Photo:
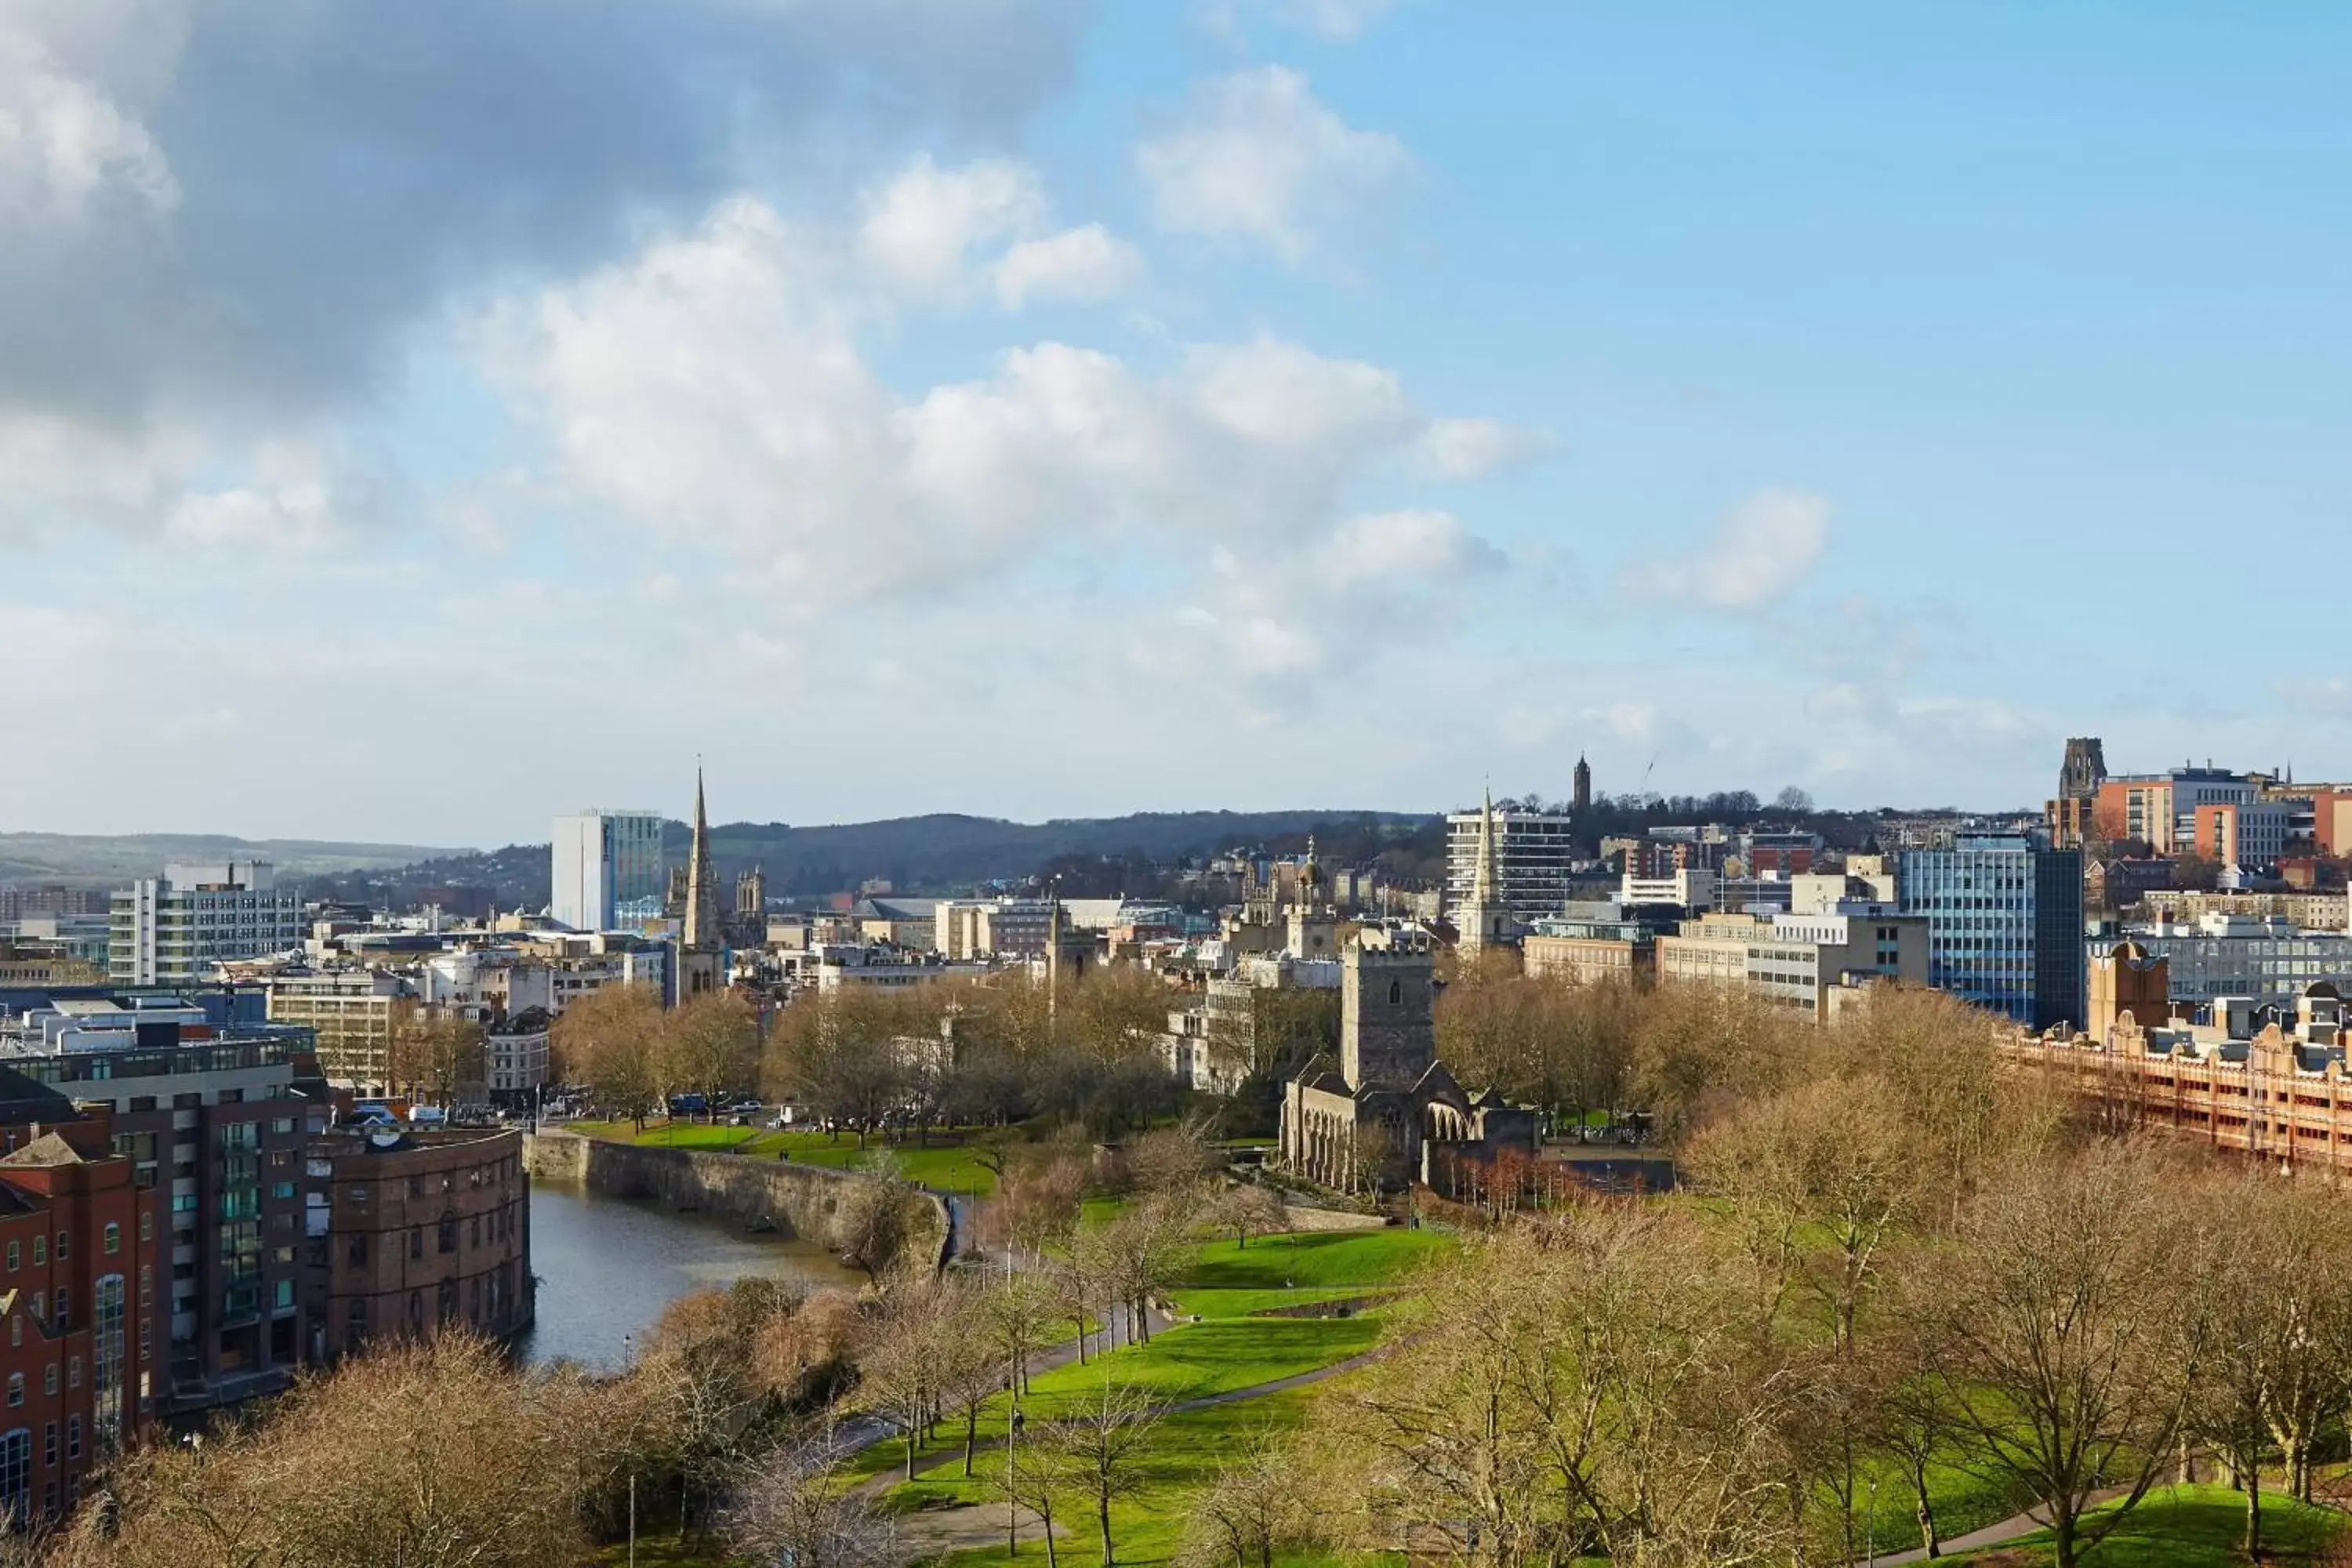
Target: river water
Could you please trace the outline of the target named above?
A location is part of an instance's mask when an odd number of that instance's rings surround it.
[[[856,1290],[864,1279],[815,1244],[749,1232],[720,1218],[672,1212],[656,1204],[592,1194],[577,1184],[534,1178],[530,1191],[531,1268],[539,1278],[535,1324],[520,1344],[522,1355],[533,1364],[567,1357],[597,1370],[619,1370],[627,1363],[630,1337],[643,1335],[671,1300],[698,1289],[758,1275]]]

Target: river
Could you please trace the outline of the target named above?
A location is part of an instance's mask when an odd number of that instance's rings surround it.
[[[673,1212],[656,1205],[590,1193],[575,1183],[534,1179],[530,1189],[531,1266],[539,1279],[535,1323],[519,1347],[532,1364],[567,1357],[597,1370],[618,1370],[626,1363],[630,1337],[643,1335],[671,1300],[694,1290],[756,1275],[856,1289],[864,1279],[814,1243],[750,1233],[716,1217]]]

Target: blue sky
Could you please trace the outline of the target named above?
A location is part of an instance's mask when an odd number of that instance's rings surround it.
[[[2326,563],[2347,531],[2348,16],[2326,5],[1526,5],[1467,0],[645,0],[550,33],[528,0],[278,8],[246,0],[22,0],[1,20],[0,269],[0,629],[13,653],[0,826],[504,842],[583,802],[682,806],[698,752],[721,816],[813,822],[943,809],[1029,817],[1219,805],[1439,806],[1496,788],[1559,795],[1581,751],[1605,789],[1806,788],[1836,804],[2030,804],[2046,794],[2065,734],[2101,733],[2117,767],[2196,757],[2352,774],[2352,662],[2329,627]]]

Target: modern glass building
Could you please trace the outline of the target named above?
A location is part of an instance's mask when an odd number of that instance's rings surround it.
[[[659,915],[667,886],[662,816],[649,811],[587,809],[553,819],[550,916],[578,931],[598,931],[620,929]]]
[[[1930,984],[2039,1029],[2084,1019],[2084,953],[2082,861],[2079,850],[2053,850],[2040,835],[1962,833],[1948,849],[1906,850],[1900,858],[1897,895],[1902,912],[1928,920]]]

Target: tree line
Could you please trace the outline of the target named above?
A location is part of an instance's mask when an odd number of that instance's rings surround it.
[[[2345,1452],[2352,1395],[2352,1216],[2333,1187],[2177,1142],[2106,1131],[2032,1076],[2001,1068],[1989,1020],[1938,994],[1895,992],[1838,1027],[1783,1032],[1760,1012],[1685,1080],[1685,1194],[1666,1200],[1592,1197],[1497,1226],[1436,1267],[1403,1313],[1393,1352],[1321,1401],[1297,1443],[1238,1461],[1200,1505],[1196,1529],[1207,1558],[1256,1568],[1278,1548],[1401,1552],[1469,1564],[1565,1563],[1584,1556],[1656,1565],[1859,1562],[1874,1517],[1907,1513],[1930,1556],[1948,1535],[1946,1477],[1968,1476],[2002,1515],[2033,1506],[2048,1521],[2059,1568],[2072,1568],[2166,1480],[2219,1473],[2243,1489],[2247,1550],[2259,1547],[2264,1489],[2309,1500],[2321,1458]],[[1750,1004],[1720,994],[1696,1013],[1729,1026]],[[1680,1056],[1653,1045],[1654,1073]]]

